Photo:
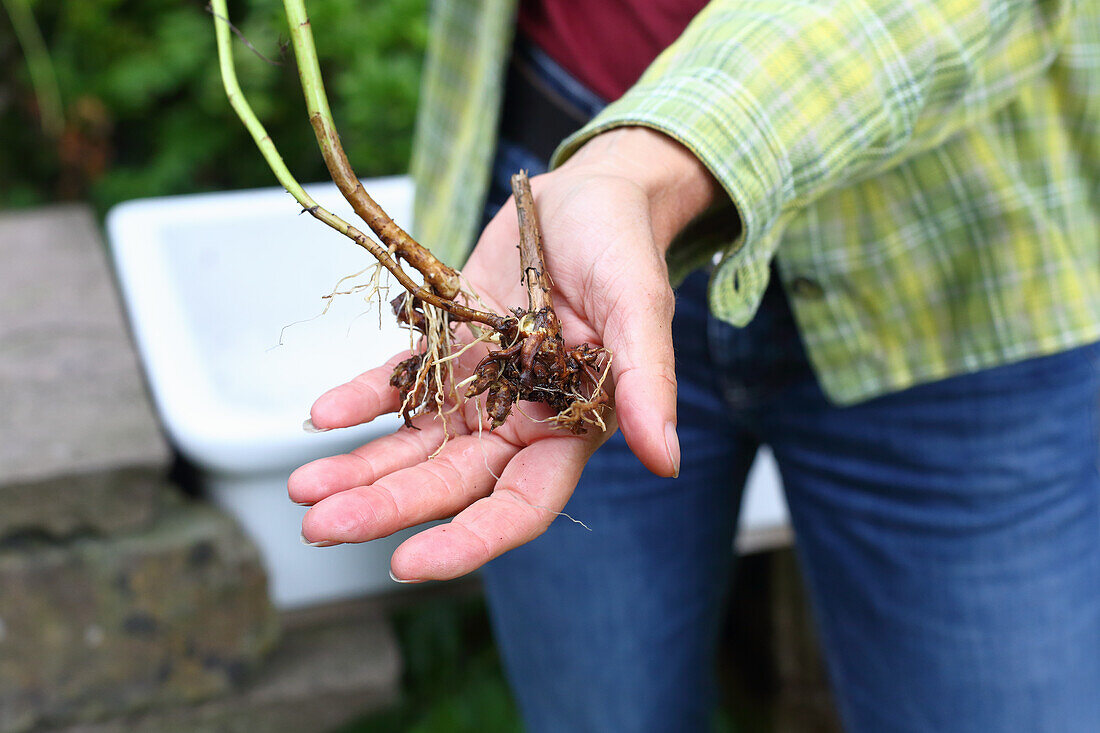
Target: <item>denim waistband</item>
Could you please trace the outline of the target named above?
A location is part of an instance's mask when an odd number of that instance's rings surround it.
[[[518,39],[513,51],[505,82],[505,102],[499,128],[500,140],[519,146],[546,163],[560,142],[580,128],[605,106],[604,101],[572,76],[538,47],[522,39]]]

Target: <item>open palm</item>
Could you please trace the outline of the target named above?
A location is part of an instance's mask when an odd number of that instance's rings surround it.
[[[313,506],[303,519],[303,538],[321,544],[369,541],[427,521],[453,516],[452,522],[433,526],[411,537],[397,549],[390,564],[395,577],[408,580],[447,579],[467,574],[500,554],[540,535],[565,506],[589,457],[618,425],[638,458],[657,475],[674,476],[679,470],[679,449],[675,434],[675,380],[670,328],[673,303],[662,252],[669,236],[654,225],[651,194],[625,176],[606,174],[606,168],[580,164],[535,178],[532,183],[543,233],[547,269],[553,279],[555,307],[568,345],[584,342],[608,347],[614,354],[612,373],[615,408],[606,418],[608,430],[574,435],[535,420],[549,416],[545,406],[521,403],[504,425],[492,432],[473,399],[447,421],[448,441],[433,458],[444,439],[445,424],[432,414],[415,419],[416,429],[403,428],[346,454],[318,460],[295,471],[288,487],[292,500]],[[519,277],[518,233],[514,203],[510,201],[487,227],[463,272],[490,308],[502,314],[512,307],[526,307],[526,294]],[[397,391],[389,385],[389,375],[402,355],[320,396],[310,412],[313,424],[322,430],[356,425],[400,408]],[[486,351],[478,345],[458,359],[456,380],[467,376]]]

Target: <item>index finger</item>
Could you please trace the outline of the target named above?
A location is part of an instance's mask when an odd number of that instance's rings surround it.
[[[328,390],[315,401],[310,412],[310,421],[315,429],[322,430],[349,427],[367,422],[381,415],[397,411],[400,407],[400,397],[398,391],[390,385],[389,380],[396,366],[411,355],[411,351],[404,351],[394,356],[382,366],[366,371],[348,382]]]

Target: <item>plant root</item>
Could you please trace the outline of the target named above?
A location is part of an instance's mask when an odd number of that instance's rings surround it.
[[[485,394],[485,409],[492,429],[502,426],[518,401],[539,402],[549,405],[557,414],[549,421],[552,426],[580,434],[592,427],[607,429],[602,415],[611,403],[604,386],[611,364],[610,350],[585,344],[567,349],[553,305],[530,183],[526,172],[522,171],[511,179],[520,219],[520,253],[522,276],[528,291],[528,310],[513,309],[514,317],[493,330],[501,348],[486,355],[462,384],[467,387],[462,397],[469,399]],[[444,364],[451,370],[451,355],[435,353],[429,348],[406,359],[394,370],[390,383],[402,393],[402,416],[410,428],[412,417],[442,405],[443,400],[458,398],[430,385],[444,381],[453,385],[453,369],[445,377],[440,373]],[[432,332],[429,316],[434,308],[406,292],[391,302],[399,321],[424,335],[423,344],[450,343],[449,329]],[[464,320],[451,314],[450,323]],[[478,340],[490,340],[483,335]]]
[[[461,275],[438,260],[395,223],[362,188],[344,152],[329,108],[304,0],[284,0],[303,93],[320,151],[334,183],[381,244],[314,201],[290,172],[274,144],[241,91],[233,62],[231,29],[226,0],[211,0],[221,74],[228,99],[278,180],[306,212],[367,250],[407,292],[392,302],[397,318],[413,332],[415,354],[398,365],[389,380],[402,397],[401,415],[410,428],[414,417],[435,410],[446,428],[447,404],[461,405],[454,381],[454,328],[465,322],[478,340],[492,340],[502,347],[486,355],[475,369],[464,396],[473,399],[485,392],[485,407],[493,429],[504,423],[517,401],[543,402],[557,411],[550,425],[582,434],[590,427],[605,429],[604,413],[610,406],[610,398],[604,387],[612,358],[609,349],[583,344],[567,349],[552,305],[550,277],[546,271],[533,196],[526,172],[517,173],[511,180],[519,216],[521,276],[528,290],[528,307],[503,315],[476,308],[481,300],[462,286]],[[419,284],[401,265],[417,270],[424,280]]]

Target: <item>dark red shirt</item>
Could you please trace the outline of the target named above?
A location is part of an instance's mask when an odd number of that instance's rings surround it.
[[[707,0],[521,0],[518,21],[519,31],[587,87],[608,101],[616,100],[636,81],[651,62],[682,33],[692,18],[707,4]]]

